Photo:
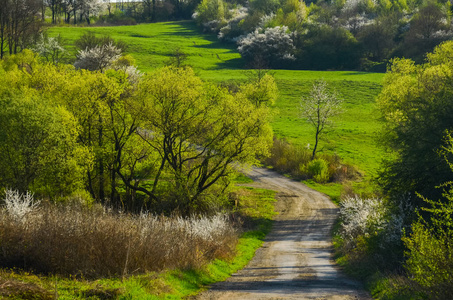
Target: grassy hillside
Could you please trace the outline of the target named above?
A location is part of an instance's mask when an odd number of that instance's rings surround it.
[[[315,80],[324,79],[334,88],[338,91],[344,100],[344,113],[337,118],[337,127],[335,131],[329,134],[321,144],[323,151],[337,154],[348,162],[356,165],[367,175],[372,175],[376,170],[383,153],[376,145],[374,136],[379,130],[380,126],[375,108],[375,99],[381,88],[380,83],[384,74],[344,71],[308,71],[274,70],[274,74],[280,91],[280,96],[276,104],[277,113],[272,125],[277,136],[285,138],[299,145],[314,144],[314,136],[310,125],[299,118],[299,102],[302,96],[308,94]],[[188,55],[187,64],[191,65],[202,78],[217,82],[233,80],[247,80],[247,72],[242,69],[244,63],[234,45],[220,43],[215,36],[201,33],[193,21],[181,21],[138,25],[134,26],[89,27],[56,27],[49,30],[50,35],[60,34],[69,46],[82,34],[89,30],[101,35],[110,34],[113,38],[124,40],[129,46],[128,52],[137,60],[138,68],[144,72],[149,72],[158,67],[165,65],[175,48],[179,47],[182,51]]]
[[[191,21],[182,21],[178,22],[169,22],[137,25],[133,26],[89,27],[54,27],[49,30],[49,34],[53,36],[60,34],[66,44],[73,50],[74,41],[87,31],[91,31],[100,35],[109,35],[115,39],[120,39],[127,43],[128,47],[128,51],[136,60],[140,70],[146,72],[158,67],[163,66],[175,49],[179,47],[184,52],[188,55],[187,63],[197,70],[213,70],[239,68],[242,66],[243,62],[234,45],[229,47],[220,43],[213,35],[200,34],[195,23]]]

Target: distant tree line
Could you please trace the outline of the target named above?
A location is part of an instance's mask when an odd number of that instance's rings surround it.
[[[378,71],[385,71],[386,66],[391,58],[404,56],[420,63],[424,60],[425,53],[432,51],[435,46],[453,37],[451,18],[451,5],[449,1],[425,1],[379,0],[375,1],[363,0],[348,0],[307,2],[296,0],[254,0],[247,2],[223,0],[203,0],[195,10],[194,18],[205,31],[216,33],[219,39],[237,43],[239,51],[252,67],[258,62],[272,68],[324,69],[356,69]]]
[[[4,57],[5,53],[14,54],[19,52],[23,49],[32,44],[36,38],[40,30],[42,15],[42,3],[38,0],[0,0],[0,58]]]

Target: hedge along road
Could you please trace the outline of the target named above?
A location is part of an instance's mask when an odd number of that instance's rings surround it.
[[[372,299],[359,283],[346,277],[338,268],[332,258],[333,250],[331,239],[331,231],[338,214],[338,209],[327,196],[308,187],[301,183],[291,180],[272,171],[260,168],[255,168],[247,174],[255,181],[249,186],[271,189],[277,191],[276,211],[279,213],[276,217],[272,231],[247,267],[233,275],[228,280],[214,284],[210,289],[198,295],[195,299],[333,299]]]

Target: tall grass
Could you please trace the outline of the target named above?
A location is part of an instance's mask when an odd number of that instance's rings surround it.
[[[143,213],[139,215],[133,215],[114,212],[101,207],[87,208],[75,205],[56,206],[48,204],[30,211],[19,219],[5,208],[0,211],[0,266],[5,267],[13,267],[48,274],[70,275],[91,278],[119,276],[177,268],[184,269],[200,267],[208,261],[216,258],[229,256],[236,245],[237,235],[227,216],[219,214],[211,217],[195,217],[191,218],[171,217],[160,217]]]

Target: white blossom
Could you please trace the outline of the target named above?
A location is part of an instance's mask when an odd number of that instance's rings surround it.
[[[121,57],[122,51],[111,43],[110,44],[95,47],[90,49],[80,50],[77,55],[77,59],[73,66],[79,69],[86,69],[91,71],[100,70],[102,71],[106,69],[110,66]]]
[[[295,47],[293,46],[292,34],[288,33],[288,27],[284,26],[275,26],[277,27],[262,29],[258,29],[242,37],[238,41],[238,50],[243,57],[247,59],[251,59],[258,56],[269,63],[273,61],[284,60],[293,60],[295,59],[292,53]]]
[[[5,196],[4,201],[6,209],[9,215],[10,215],[15,219],[21,221],[23,220],[24,216],[33,211],[39,205],[40,201],[38,200],[34,200],[33,194],[27,191],[25,194],[23,194],[16,190],[7,189],[5,192]]]

